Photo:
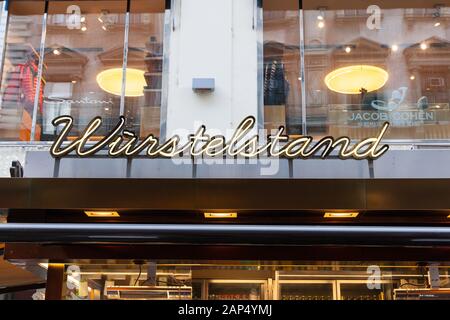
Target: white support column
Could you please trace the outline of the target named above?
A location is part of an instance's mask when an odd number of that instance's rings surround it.
[[[257,31],[254,27],[255,0],[175,0],[169,58],[170,63],[167,110],[167,136],[169,137],[181,129],[193,132],[201,123],[212,129],[218,129],[224,135],[227,129],[234,129],[247,116],[251,115],[257,118],[258,100],[258,84]],[[215,78],[215,91],[208,93],[197,93],[192,90],[192,78]]]

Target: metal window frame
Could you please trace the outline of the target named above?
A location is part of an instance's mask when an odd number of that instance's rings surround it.
[[[163,54],[162,81],[161,99],[160,114],[160,141],[165,143],[167,132],[167,118],[168,110],[169,74],[170,62],[169,58],[171,33],[175,31],[172,22],[174,18],[174,10],[171,9],[175,7],[174,0],[169,0],[170,4],[166,2],[166,8],[164,14],[163,41]]]
[[[39,59],[38,68],[36,89],[35,93],[33,109],[32,118],[32,123],[30,133],[30,141],[35,141],[35,137],[37,120],[37,113],[39,106],[39,94],[41,90],[42,73],[43,71],[45,50],[45,46],[47,30],[48,10],[49,0],[45,0],[44,9],[44,13],[42,19],[42,24],[41,39],[39,51]]]

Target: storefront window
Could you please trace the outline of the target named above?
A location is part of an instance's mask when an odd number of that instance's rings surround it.
[[[302,130],[301,123],[301,90],[300,67],[300,50],[299,43],[300,39],[299,2],[290,0],[269,0],[263,2],[263,33],[264,43],[263,80],[264,102],[264,124],[266,130],[276,130],[281,126],[286,126],[288,134],[301,134]]]
[[[138,96],[129,96],[125,95],[125,114],[128,128],[141,137],[145,137],[151,133],[156,136],[160,136],[160,122],[162,93],[163,73],[163,53],[164,21],[165,1],[161,0],[156,1],[132,0],[130,11],[130,27],[129,34],[127,67],[138,70],[143,73],[145,80],[139,87],[140,92]]]
[[[55,133],[55,129],[51,122],[56,117],[62,115],[71,115],[74,119],[74,127],[71,134],[78,135],[93,117],[100,116],[104,119],[102,131],[95,133],[100,136],[112,128],[116,123],[120,113],[122,68],[123,64],[123,52],[126,5],[126,1],[49,1],[43,75],[44,91],[44,105],[40,122],[42,126],[41,140],[53,140]]]
[[[450,23],[450,3],[434,6],[433,2],[418,1],[416,7],[411,7],[410,1],[378,1],[376,5],[368,1],[360,1],[356,6],[354,2],[309,1],[304,1],[306,120],[308,134],[316,136],[330,135],[335,136],[347,135],[356,138],[372,136],[386,120],[392,123],[386,137],[392,139],[448,139],[450,135]]]
[[[255,261],[140,261],[138,265],[116,259],[114,263],[98,260],[94,263],[71,263],[65,265],[65,281],[63,298],[69,300],[127,300],[131,299],[150,300],[368,300],[407,300],[448,299],[449,289],[449,265],[445,262],[428,265],[415,262],[367,262],[361,263],[341,261],[320,262],[314,261],[287,261],[282,263],[274,261],[259,262]],[[430,286],[430,280],[427,274],[432,268],[438,274],[439,288]]]
[[[5,42],[4,59],[2,69],[2,81],[0,91],[0,140],[7,141],[29,141],[33,125],[33,111],[36,105],[37,110],[42,111],[43,107],[43,82],[39,83],[38,71],[39,61],[39,51],[41,40],[41,33],[44,10],[44,1],[12,1],[9,7],[9,21],[7,37]],[[38,138],[41,134],[42,126],[36,125],[35,134]],[[40,88],[38,95],[35,94],[38,87]]]
[[[189,20],[197,4],[184,5],[168,15],[164,12],[167,1],[131,0],[127,19],[127,0],[81,1],[48,1],[47,20],[43,27],[45,2],[15,0],[10,2],[0,95],[0,140],[19,141],[52,141],[57,133],[51,122],[58,115],[70,115],[75,119],[71,136],[78,136],[92,118],[100,115],[103,119],[103,127],[96,132],[97,139],[111,130],[120,115],[126,116],[127,127],[142,138],[151,133],[160,137],[162,123],[169,133],[180,128],[191,128],[192,119],[198,120],[210,127],[226,129],[239,123],[243,114],[258,114],[258,120],[263,119],[265,129],[272,130],[284,125],[289,135],[309,134],[317,138],[324,136],[347,136],[358,139],[376,135],[385,121],[392,123],[385,137],[401,141],[449,139],[450,132],[450,3],[444,1],[439,6],[426,2],[382,1],[373,6],[368,0],[355,4],[305,0],[301,9],[297,0],[264,0],[245,5],[246,15],[239,16],[234,35],[241,34],[251,26],[251,36],[239,38],[232,46],[223,41],[222,45],[233,48],[233,57],[250,57],[259,63],[258,77],[254,67],[237,59],[230,59],[232,65],[231,82],[223,82],[214,68],[224,60],[216,54],[209,54],[211,66],[202,66],[209,72],[201,71],[191,57],[199,57],[198,33]],[[217,79],[215,93],[207,95],[192,91],[192,79]],[[166,87],[163,68],[164,52],[173,59]],[[165,29],[170,24],[172,49],[164,48]],[[244,73],[258,84],[258,90],[243,85]],[[201,103],[207,105],[228,105],[223,110],[196,108]],[[221,95],[224,84],[235,88],[226,96]],[[242,43],[258,43],[258,50]],[[41,53],[42,34],[46,39]],[[176,53],[189,49],[189,55]],[[244,104],[246,95],[254,98]],[[168,92],[169,82],[175,91]],[[247,110],[240,105],[252,104]],[[166,88],[167,104],[163,102]]]

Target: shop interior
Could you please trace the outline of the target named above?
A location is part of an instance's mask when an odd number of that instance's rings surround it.
[[[62,299],[69,300],[296,300],[444,300],[450,298],[450,267],[449,263],[385,262],[301,261],[190,261],[109,260],[81,260],[62,264],[50,264],[52,266],[60,266],[64,271],[64,281]],[[19,293],[22,297],[39,300],[45,298],[45,288]],[[26,268],[38,267],[44,270],[49,269],[49,263],[38,263],[28,262]],[[3,299],[13,298],[14,294],[2,294]]]

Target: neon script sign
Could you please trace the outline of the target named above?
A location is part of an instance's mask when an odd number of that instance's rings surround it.
[[[125,129],[125,117],[120,117],[116,126],[103,138],[93,144],[87,143],[103,123],[101,117],[94,118],[87,126],[80,136],[66,144],[65,142],[73,126],[73,118],[69,116],[61,116],[54,119],[52,123],[56,127],[60,125],[64,126],[51,147],[50,152],[54,158],[61,158],[73,152],[80,157],[89,157],[106,148],[110,157],[132,157],[143,153],[150,158],[162,157],[171,158],[187,154],[193,157],[216,157],[223,156],[252,158],[267,155],[271,157],[307,159],[316,156],[325,159],[337,148],[340,159],[377,159],[390,149],[388,145],[381,145],[381,141],[389,126],[388,122],[384,123],[377,136],[364,139],[352,145],[350,137],[342,137],[336,138],[329,136],[323,138],[316,142],[309,136],[303,136],[292,140],[285,133],[285,127],[280,127],[277,133],[268,136],[266,143],[260,144],[258,135],[249,136],[253,132],[256,122],[254,117],[250,116],[245,118],[238,126],[229,140],[220,135],[212,136],[206,135],[206,126],[200,126],[196,132],[188,137],[188,143],[182,143],[178,135],[173,136],[161,144],[158,138],[151,134],[142,140],[133,132]]]

